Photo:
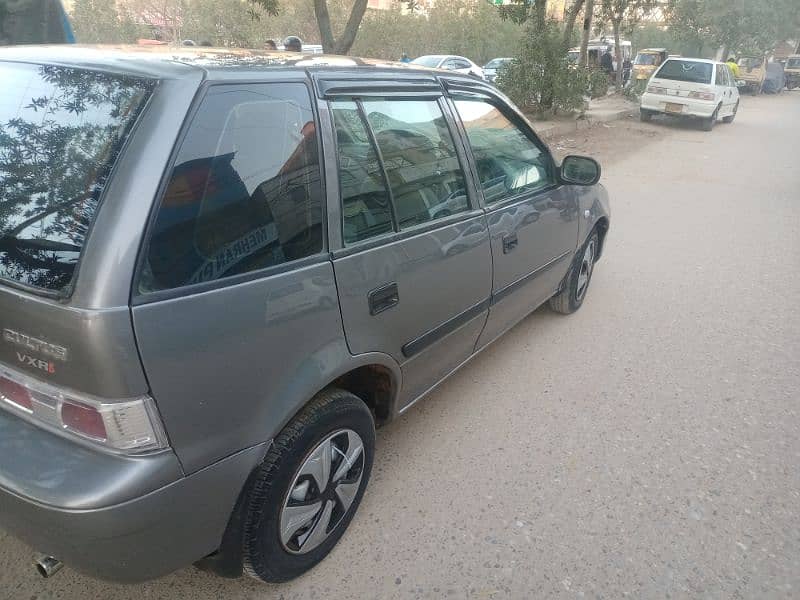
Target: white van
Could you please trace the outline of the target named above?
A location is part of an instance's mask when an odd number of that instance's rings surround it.
[[[691,117],[702,119],[703,130],[710,131],[718,119],[722,118],[723,122],[730,123],[734,120],[739,106],[739,92],[729,67],[723,63],[703,59],[669,58],[652,77],[641,99],[640,115],[642,121],[648,121],[656,114]]]

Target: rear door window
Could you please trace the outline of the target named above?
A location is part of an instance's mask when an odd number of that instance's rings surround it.
[[[0,99],[0,278],[64,295],[68,293],[87,234],[96,212],[99,200],[126,137],[154,87],[154,81],[114,74],[55,66],[0,62],[0,79],[3,83]]]
[[[157,291],[210,282],[272,267],[320,253],[323,246],[323,204],[316,128],[307,87],[301,83],[218,85],[210,88],[191,124],[179,151],[150,236],[139,284],[139,292]]]
[[[346,244],[351,244],[393,231],[392,208],[384,174],[376,152],[370,140],[368,131],[359,111],[358,105],[353,100],[333,101],[331,107],[334,118],[338,149],[339,174],[343,219],[343,236]]]

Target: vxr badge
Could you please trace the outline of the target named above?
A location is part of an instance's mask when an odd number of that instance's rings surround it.
[[[18,361],[32,367],[45,371],[50,374],[55,373],[55,366],[53,362],[42,360],[16,351],[16,354]]]

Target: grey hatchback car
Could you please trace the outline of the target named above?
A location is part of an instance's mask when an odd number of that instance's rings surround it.
[[[535,308],[548,301],[557,312],[570,313],[581,307],[609,228],[608,201],[595,160],[572,155],[558,165],[519,111],[493,87],[470,76],[356,59],[194,49],[20,47],[0,52],[0,525],[43,554],[37,566],[45,576],[64,564],[102,579],[133,582],[154,578],[193,563],[227,577],[247,573],[265,581],[285,581],[313,567],[333,548],[353,517],[370,479],[376,428],[404,411]]]

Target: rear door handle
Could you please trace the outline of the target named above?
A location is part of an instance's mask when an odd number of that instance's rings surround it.
[[[518,245],[518,238],[516,233],[512,233],[502,238],[503,248],[503,253],[507,254],[514,250]]]
[[[368,299],[370,314],[374,316],[399,304],[399,295],[397,283],[393,282],[370,291],[368,295]]]

